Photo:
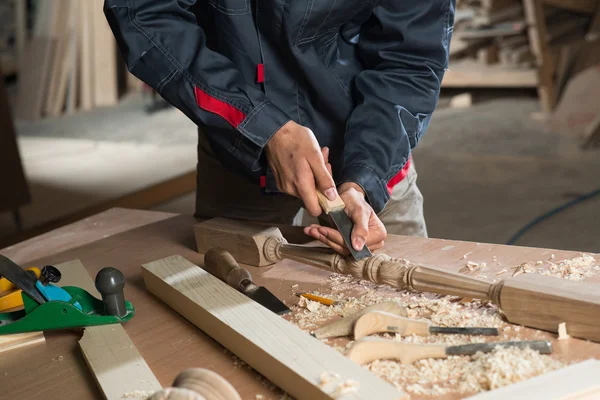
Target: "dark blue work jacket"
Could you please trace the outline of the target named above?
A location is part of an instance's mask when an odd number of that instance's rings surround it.
[[[449,48],[454,18],[455,0],[105,0],[104,11],[129,70],[192,120],[207,133],[211,146],[224,165],[258,182],[261,176],[270,176],[263,148],[275,132],[290,119],[311,129],[322,146],[329,146],[335,183],[354,181],[363,187],[374,210],[381,212],[389,198],[391,187],[409,161],[411,152],[425,132],[438,101],[440,85],[449,60]]]

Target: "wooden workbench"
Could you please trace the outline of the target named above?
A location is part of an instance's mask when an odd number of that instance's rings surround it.
[[[204,367],[219,373],[233,384],[244,399],[254,399],[256,394],[261,393],[268,399],[268,391],[258,379],[256,372],[240,366],[234,368],[231,355],[226,353],[221,346],[145,290],[141,274],[141,264],[178,254],[197,264],[202,265],[202,256],[196,252],[192,226],[195,221],[192,217],[166,213],[120,209],[113,209],[0,251],[4,255],[25,267],[80,259],[93,278],[102,267],[111,266],[119,268],[126,276],[125,296],[136,306],[136,316],[123,326],[148,364],[163,386],[168,386],[180,371],[189,367]],[[97,386],[85,363],[78,346],[80,332],[46,332],[46,344],[15,350],[3,355],[0,365],[0,387],[6,399],[102,399]],[[558,260],[580,256],[575,252],[410,237],[390,236],[386,242],[385,252],[390,255],[402,257],[417,263],[440,266],[457,271],[465,265],[464,254],[471,252],[469,259],[478,262],[487,262],[490,267],[489,276],[493,276],[495,270],[515,266],[527,261],[546,260],[553,253]],[[313,290],[329,276],[327,272],[289,261],[285,261],[264,269],[249,268],[256,282],[267,287],[281,298],[294,302],[290,287],[298,282],[302,290]],[[563,360],[581,360],[600,357],[600,344],[574,339],[554,342],[554,353]],[[491,262],[493,256],[497,257],[499,265]],[[462,396],[445,396],[445,400]]]

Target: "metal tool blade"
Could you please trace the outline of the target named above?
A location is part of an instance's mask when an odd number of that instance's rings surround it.
[[[429,328],[429,333],[450,334],[478,335],[496,336],[500,335],[497,328],[471,327],[439,327],[433,326]]]
[[[290,312],[291,310],[281,301],[268,290],[265,288],[251,283],[245,289],[243,293],[250,298],[278,315],[282,315]]]
[[[0,275],[4,277],[40,304],[47,302],[37,289],[36,286],[37,278],[23,269],[11,260],[0,254]]]
[[[343,238],[345,243],[353,257],[357,261],[361,260],[368,257],[372,257],[372,254],[365,244],[362,250],[358,251],[355,250],[352,245],[351,236],[352,230],[354,225],[344,210],[339,210],[337,211],[333,211],[329,213],[329,216],[340,232]]]
[[[538,351],[542,354],[552,354],[552,346],[551,342],[542,340],[536,340],[532,341],[515,341],[488,343],[479,343],[446,347],[446,355],[473,355],[478,352],[486,353],[494,350],[497,346],[504,347],[517,347],[523,349],[528,347],[534,350]]]

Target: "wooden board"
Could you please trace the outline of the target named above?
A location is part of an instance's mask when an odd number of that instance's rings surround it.
[[[163,389],[162,387],[144,360],[127,334],[122,325],[117,324],[89,327],[84,330],[83,336],[79,342],[85,360],[95,377],[104,395],[107,400],[118,400],[140,392],[147,394]],[[84,289],[97,298],[101,298],[89,274],[78,259],[55,266],[64,274],[59,285],[64,286],[77,286]]]
[[[43,108],[46,84],[48,80],[49,69],[48,66],[52,60],[52,56],[56,43],[56,39],[48,37],[34,37],[25,48],[22,59],[22,63],[25,67],[20,69],[19,74],[18,90],[15,111],[15,119],[32,120],[41,118]]]
[[[139,351],[163,386],[169,386],[183,369],[191,367],[206,367],[222,376],[234,386],[243,399],[255,399],[259,393],[266,400],[281,400],[281,392],[270,390],[271,382],[237,360],[219,344],[148,292],[144,286],[141,265],[175,254],[180,254],[197,265],[203,265],[203,255],[196,253],[193,226],[197,221],[193,217],[168,213],[123,209],[111,209],[0,251],[24,267],[35,266],[81,259],[91,277],[105,266],[117,266],[126,276],[125,296],[136,306],[136,316],[123,326]],[[4,356],[0,365],[0,386],[10,399],[39,400],[40,391],[49,398],[65,400],[102,400],[93,377],[85,363],[78,345],[81,334],[68,332],[58,334],[48,332],[46,336],[47,345],[14,350]],[[579,251],[571,251],[389,235],[386,241],[385,253],[415,262],[456,271],[463,269],[467,261],[484,262],[488,265],[484,274],[493,279],[498,271],[536,260],[549,260],[552,253],[555,261],[581,256]],[[266,287],[290,306],[299,301],[294,292],[322,291],[330,273],[291,261],[283,261],[272,266],[256,268],[246,266],[257,284]],[[553,357],[568,363],[594,358],[600,359],[600,344],[576,339],[556,340],[556,335],[520,327],[519,337],[524,340],[539,339],[552,340],[554,351]],[[466,394],[450,393],[438,399],[453,400],[468,398]],[[433,400],[438,398],[414,394],[410,400]],[[598,275],[591,281],[600,282]],[[289,241],[296,242],[284,232]],[[62,361],[52,361],[62,356]],[[469,253],[467,260],[462,257]]]
[[[375,393],[379,400],[409,398],[390,384],[376,377],[341,354],[245,296],[181,256],[173,256],[143,265],[143,275],[146,288],[191,322],[294,397],[298,399],[372,399]],[[359,382],[357,390],[344,396],[335,396],[339,385],[351,381]],[[320,386],[322,375],[329,373],[339,374],[339,380]]]
[[[578,137],[582,137],[585,133],[586,128],[600,115],[600,111],[596,101],[600,95],[600,67],[592,67],[574,76],[568,83],[566,87],[562,98],[552,115],[548,123],[550,128],[554,131],[565,133]]]
[[[442,82],[442,87],[466,88],[473,87],[488,87],[492,88],[497,87],[532,88],[537,86],[538,81],[537,74],[535,69],[521,69],[496,66],[489,66],[487,67],[475,62],[462,61],[451,63],[448,71],[446,71]]]
[[[596,360],[587,360],[531,379],[485,393],[471,397],[470,400],[528,400],[541,398],[559,400],[591,400],[600,398],[600,361]]]
[[[589,13],[593,13],[597,6],[597,0],[543,0],[545,4],[560,8],[568,9],[576,12]],[[541,4],[542,0],[538,0]]]
[[[536,59],[537,72],[538,78],[538,94],[543,112],[549,112],[553,110],[556,102],[556,94],[554,78],[554,70],[555,66],[549,46],[546,40],[547,36],[547,29],[542,0],[523,0],[526,19],[528,26],[528,33],[531,49]]]
[[[28,346],[45,342],[45,337],[43,332],[30,332],[26,333],[7,335],[0,335],[0,354],[16,349]]]
[[[118,98],[117,65],[116,41],[103,12],[103,0],[91,0],[91,8],[87,10],[91,13],[92,32],[93,72],[92,76],[93,90],[93,100],[96,107],[116,105]]]
[[[82,110],[89,110],[93,107],[94,99],[94,90],[92,82],[93,68],[93,59],[92,24],[91,3],[87,1],[79,2],[79,21],[80,39],[78,43],[78,50],[81,55],[79,91],[80,101],[80,106]]]

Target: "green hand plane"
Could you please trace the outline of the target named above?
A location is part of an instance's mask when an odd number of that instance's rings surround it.
[[[132,304],[124,299],[123,289],[125,280],[123,274],[117,269],[110,267],[105,268],[98,272],[95,282],[96,287],[102,296],[101,300],[96,298],[82,288],[71,286],[58,287],[52,284],[61,280],[61,272],[53,266],[44,266],[38,279],[36,275],[24,270],[8,258],[0,255],[0,277],[9,282],[21,292],[24,309],[0,314],[0,335],[38,331],[66,329],[90,326],[120,323],[130,320],[135,315],[135,310]]]

